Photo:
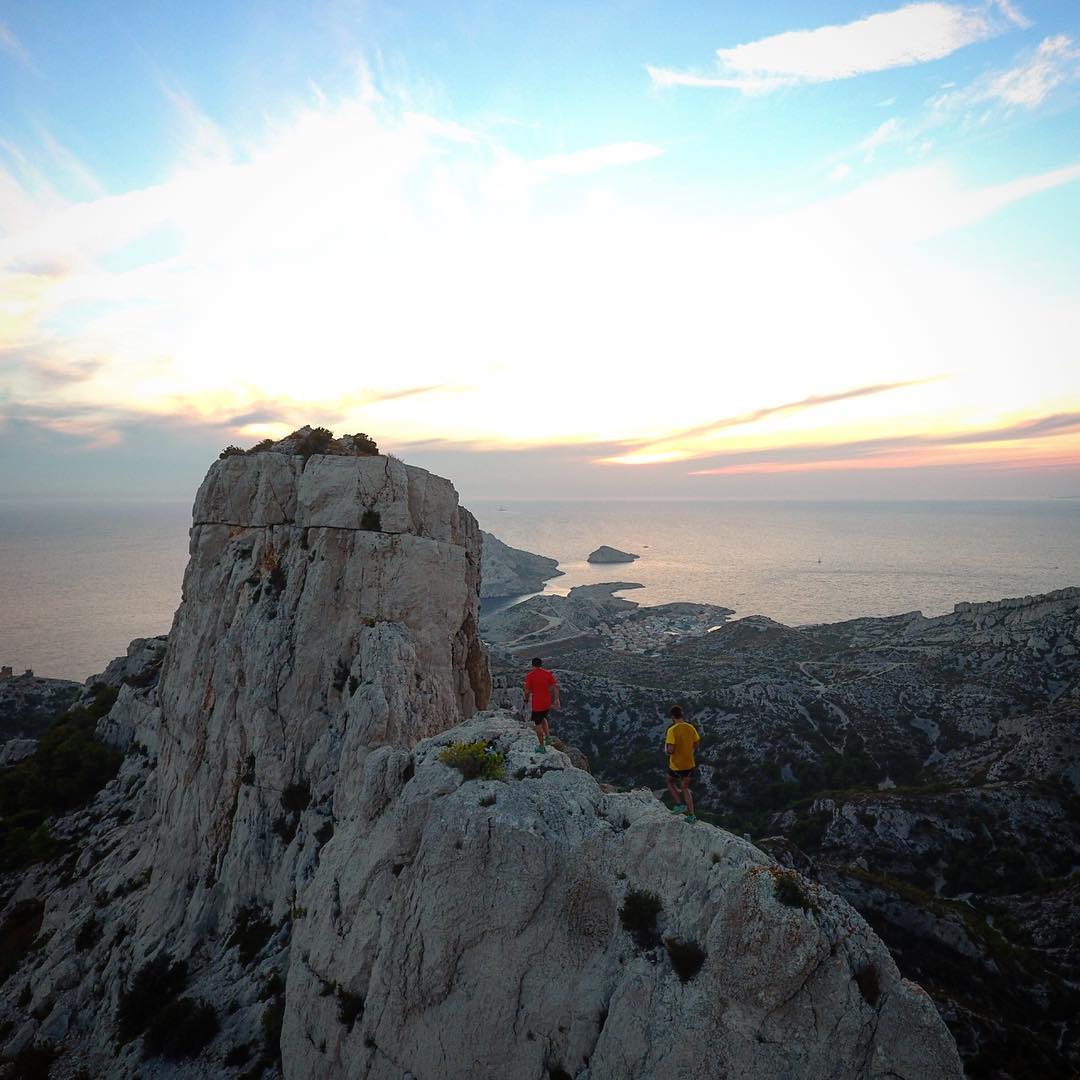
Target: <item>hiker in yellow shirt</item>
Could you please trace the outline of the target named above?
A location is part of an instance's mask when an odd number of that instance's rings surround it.
[[[695,766],[694,750],[701,738],[694,727],[683,719],[683,712],[680,706],[673,706],[669,713],[672,723],[666,732],[665,751],[668,756],[667,787],[676,805],[671,809],[674,814],[686,813],[685,821],[696,822],[693,799],[690,789],[690,782]]]

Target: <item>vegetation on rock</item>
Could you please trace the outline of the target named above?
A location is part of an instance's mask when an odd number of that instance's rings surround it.
[[[88,702],[74,706],[57,716],[42,736],[34,753],[16,764],[0,772],[0,871],[11,871],[52,857],[62,851],[64,846],[51,835],[47,822],[50,817],[67,813],[84,805],[116,774],[123,756],[97,739],[95,729],[97,721],[109,711],[116,699],[117,690],[99,683],[93,687]]]
[[[438,760],[457,769],[466,779],[505,780],[505,756],[486,743],[478,741],[469,743],[453,743],[439,753]]]

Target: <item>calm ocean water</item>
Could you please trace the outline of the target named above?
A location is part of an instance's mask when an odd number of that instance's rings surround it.
[[[791,625],[921,609],[925,614],[941,614],[961,600],[991,600],[1080,584],[1080,500],[999,502],[803,503],[654,501],[469,503],[482,526],[512,545],[557,558],[566,575],[549,583],[549,591],[565,592],[573,585],[618,579],[643,583],[630,597],[647,605],[685,599],[722,604],[742,615],[761,613]],[[187,552],[190,500],[141,504],[0,502],[0,662],[51,676],[83,679],[100,670],[135,637],[167,632],[177,603]],[[642,554],[633,565],[590,566],[584,558],[601,543]]]

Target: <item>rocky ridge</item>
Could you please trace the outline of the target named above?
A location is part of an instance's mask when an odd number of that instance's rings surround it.
[[[562,575],[556,560],[509,546],[489,532],[482,531],[483,548],[481,566],[481,598],[494,598],[519,596],[543,590],[545,581]]]
[[[661,784],[661,743],[671,702],[683,703],[703,733],[696,797],[700,813],[734,830],[769,839],[768,849],[849,898],[893,949],[902,969],[929,989],[958,1037],[970,1076],[1012,1078],[1066,1075],[1080,1067],[1079,968],[1071,941],[1079,939],[1076,851],[1080,848],[1080,589],[1068,588],[1040,596],[958,606],[948,615],[929,618],[917,613],[793,629],[759,615],[727,622],[709,633],[683,637],[639,655],[628,655],[587,625],[579,639],[552,650],[564,704],[554,732],[585,750],[599,780],[620,785]],[[494,665],[495,699],[511,701],[520,681],[520,662],[508,657]]]
[[[476,634],[480,533],[447,481],[377,455],[292,454],[289,443],[229,455],[212,467],[197,496],[183,597],[164,651],[138,644],[123,661],[116,700],[98,732],[126,752],[117,775],[90,805],[50,823],[61,854],[0,883],[0,935],[18,944],[2,974],[0,1016],[7,1056],[56,1056],[55,1075],[134,1076],[576,1077],[580,1080],[671,1075],[956,1078],[961,1072],[952,1042],[925,994],[901,978],[880,942],[851,908],[726,832],[677,821],[647,793],[608,793],[561,754],[534,755],[531,735],[503,714],[484,713],[490,680]],[[502,778],[470,781],[439,759],[450,742],[483,746]],[[661,908],[649,920],[626,924],[618,912],[636,892],[655,892]]]

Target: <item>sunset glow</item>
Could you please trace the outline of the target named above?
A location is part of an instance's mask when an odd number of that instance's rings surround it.
[[[145,93],[136,132],[118,132],[127,99],[100,93],[93,108],[55,97],[65,58],[82,49],[75,15],[63,22],[63,48],[16,8],[5,15],[0,141],[0,433],[78,455],[136,446],[147,426],[203,432],[208,445],[276,437],[304,422],[376,433],[382,446],[436,468],[447,451],[537,453],[574,448],[599,485],[616,464],[707,480],[736,474],[1010,464],[1027,470],[1080,468],[1080,258],[1080,148],[1075,144],[1080,36],[1056,5],[916,5],[867,17],[838,2],[791,28],[762,16],[755,41],[717,18],[693,32],[652,40],[645,25],[622,44],[621,65],[590,99],[532,73],[519,87],[510,68],[470,73],[464,61],[436,63],[423,37],[457,30],[392,19],[375,4],[365,16],[326,12],[325,37],[274,24],[274,48],[288,51],[291,78],[264,85],[238,56],[172,58],[154,66],[114,43],[127,94]],[[152,55],[165,24],[128,14],[144,55]],[[237,65],[236,95],[209,94],[217,63]],[[554,37],[538,42],[557,71],[576,49]],[[881,51],[885,24],[909,44]],[[644,20],[654,26],[668,17],[659,5]]]

